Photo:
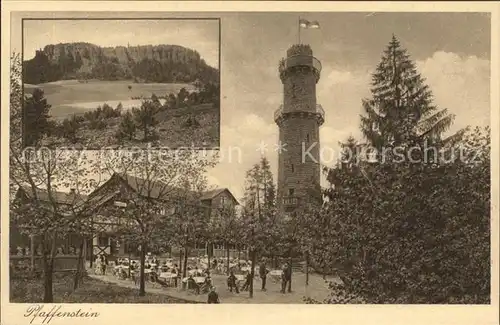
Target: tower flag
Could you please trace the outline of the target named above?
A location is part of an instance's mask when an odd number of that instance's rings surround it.
[[[299,22],[300,27],[308,29],[319,29],[320,27],[318,21],[311,21],[313,22],[304,19],[300,19]]]
[[[319,22],[317,21],[310,21],[299,17],[298,35],[299,43],[300,45],[301,41],[300,36],[300,32],[301,28],[308,29],[319,29],[320,27]]]

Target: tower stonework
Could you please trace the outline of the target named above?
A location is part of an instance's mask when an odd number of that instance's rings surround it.
[[[279,74],[283,85],[284,93],[283,104],[275,111],[274,118],[279,128],[279,139],[282,149],[279,154],[277,202],[281,212],[286,214],[296,212],[310,198],[319,194],[321,173],[319,161],[320,150],[319,127],[324,123],[324,110],[316,101],[316,85],[320,78],[321,64],[313,55],[312,49],[308,45],[298,44],[290,47],[287,52],[287,57],[281,60],[279,67]]]

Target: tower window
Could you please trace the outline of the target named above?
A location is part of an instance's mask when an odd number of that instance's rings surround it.
[[[295,189],[291,188],[289,190],[289,196],[293,196],[294,194],[294,190]]]
[[[294,166],[295,165],[291,164],[291,172],[294,172]]]
[[[308,132],[306,136],[306,141],[309,142],[310,141],[310,137]]]

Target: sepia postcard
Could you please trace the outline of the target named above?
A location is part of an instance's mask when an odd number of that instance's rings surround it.
[[[23,103],[23,137],[25,146],[32,146],[39,141],[46,148],[71,147],[90,150],[109,148],[116,149],[134,147],[159,147],[175,149],[181,147],[214,148],[219,146],[219,97],[220,89],[219,74],[220,20],[216,18],[206,19],[94,19],[89,18],[44,19],[22,19],[22,81],[24,94]],[[41,123],[36,110],[41,108],[46,119]],[[34,130],[46,129],[43,135]]]
[[[122,2],[8,1],[2,4],[2,141],[1,324],[128,324],[147,323],[288,324],[499,324],[498,203],[500,6],[493,3],[261,2]]]

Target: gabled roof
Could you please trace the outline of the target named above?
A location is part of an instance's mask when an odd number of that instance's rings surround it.
[[[113,178],[118,178],[124,182],[132,190],[142,196],[161,200],[162,196],[166,200],[173,200],[172,192],[176,192],[176,188],[160,181],[148,181],[139,177],[124,173],[115,173],[110,180]],[[230,191],[226,188],[220,188],[204,192],[203,191],[199,201],[210,200],[224,192],[227,191],[236,204],[239,204]],[[117,192],[109,194],[98,195],[94,198],[94,194],[90,194],[90,200],[95,199],[95,204],[102,204],[117,194]],[[180,194],[181,189],[177,189],[178,193]],[[100,187],[101,189],[107,182]],[[192,191],[191,194],[196,195]]]
[[[219,188],[217,189],[216,189],[204,192],[200,199],[203,200],[213,199],[215,197],[226,190],[225,188]]]
[[[168,185],[160,181],[155,181],[147,180],[134,176],[124,173],[118,173],[114,175],[116,175],[119,177],[137,193],[142,196],[149,197],[155,199],[161,199],[162,196],[166,196],[171,190]]]
[[[72,205],[83,202],[88,199],[86,195],[74,193],[70,193],[58,191],[51,191],[52,197],[56,203],[61,204]],[[43,189],[37,188],[36,193],[38,200],[45,202],[50,202],[49,194],[47,190]],[[33,198],[33,192],[31,186],[25,185],[20,187],[18,191],[22,191],[28,198]]]

